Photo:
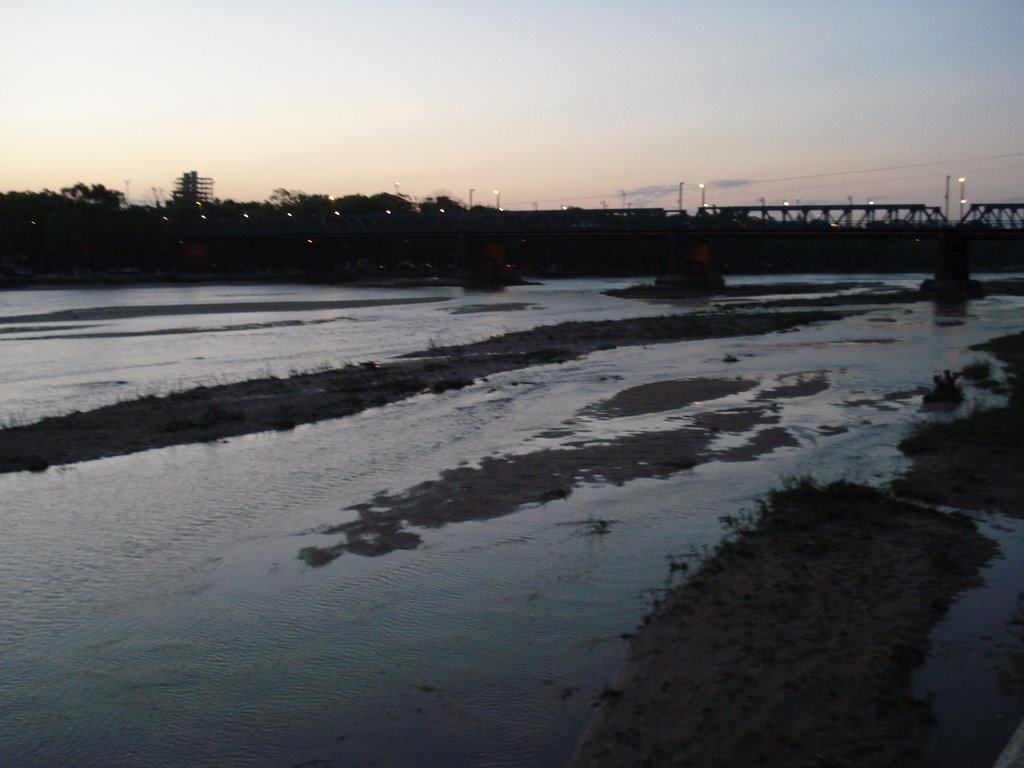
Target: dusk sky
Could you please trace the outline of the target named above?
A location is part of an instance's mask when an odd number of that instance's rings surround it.
[[[522,0],[516,3],[397,0],[389,2],[224,0],[157,2],[2,0],[0,4],[0,145],[0,191],[57,189],[82,181],[124,190],[138,203],[169,195],[176,177],[191,169],[214,179],[217,198],[263,201],[278,187],[334,195],[399,191],[418,199],[442,191],[493,206],[497,188],[507,208],[619,205],[676,207],[682,181],[685,208],[699,204],[701,182],[708,202],[729,205],[792,202],[943,202],[946,176],[952,176],[951,201],[960,199],[956,178],[964,175],[970,202],[1024,201],[1024,0],[807,2],[648,0]]]

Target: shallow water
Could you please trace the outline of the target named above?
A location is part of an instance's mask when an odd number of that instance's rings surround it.
[[[894,445],[909,423],[924,417],[917,396],[888,397],[928,383],[933,373],[978,358],[966,345],[1019,329],[1023,300],[991,297],[952,315],[927,303],[878,309],[843,321],[768,336],[622,348],[567,363],[496,375],[467,389],[417,397],[344,419],[205,445],[184,446],[0,478],[4,535],[0,543],[0,765],[288,765],[320,760],[336,765],[549,766],[564,763],[621,656],[621,634],[634,628],[669,575],[668,561],[714,545],[721,533],[720,516],[737,512],[787,476],[812,471],[822,481],[843,477],[882,483],[903,465]],[[561,320],[664,314],[670,308],[599,296],[608,281],[570,281],[485,294],[428,289],[444,302],[345,311],[355,319],[328,323],[323,312],[300,314],[306,326],[281,325],[282,313],[267,312],[257,329],[124,338],[27,340],[50,332],[0,335],[5,356],[0,388],[6,414],[37,414],[109,402],[122,392],[316,366],[324,361],[370,359]],[[780,421],[801,443],[742,463],[713,462],[660,479],[577,487],[568,497],[497,518],[422,530],[423,546],[372,559],[347,554],[323,568],[309,568],[296,558],[300,548],[334,541],[318,530],[351,518],[350,508],[385,490],[396,494],[462,463],[636,432],[676,427],[709,410],[742,405],[808,371],[824,376],[831,386],[815,395],[778,400]],[[0,315],[131,303],[370,299],[365,290],[289,286],[0,293]],[[626,388],[659,380],[738,375],[759,382],[751,391],[669,412],[605,419],[582,411]],[[199,327],[195,316],[116,320],[116,331]],[[212,313],[203,323],[229,325],[241,320]],[[611,521],[607,535],[592,535],[593,520]],[[382,299],[428,293],[379,290]],[[722,435],[718,444],[742,443],[750,436]],[[501,305],[493,312],[455,312],[487,304]]]

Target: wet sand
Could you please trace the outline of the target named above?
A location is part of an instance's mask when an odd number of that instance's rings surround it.
[[[76,321],[96,321],[145,317],[211,314],[275,313],[286,312],[316,311],[442,302],[449,300],[442,296],[428,297],[419,297],[387,299],[304,301],[190,303],[87,307],[50,312],[8,316],[0,316],[0,323],[5,325],[25,323]]]
[[[422,537],[412,529],[436,528],[452,523],[485,520],[511,514],[524,505],[554,502],[568,497],[576,487],[589,483],[622,484],[633,479],[665,477],[708,461],[749,461],[784,446],[799,444],[789,432],[776,426],[779,417],[767,406],[759,408],[726,408],[687,417],[685,425],[673,429],[624,434],[618,437],[595,439],[584,430],[564,429],[536,436],[555,436],[563,439],[558,447],[513,456],[485,457],[478,466],[447,469],[437,478],[398,494],[381,493],[347,510],[354,519],[319,531],[327,537],[344,537],[326,544],[304,548],[298,555],[312,566],[323,566],[345,553],[374,556],[419,546]],[[582,409],[577,417],[603,419],[662,412],[698,401],[714,401],[758,386],[756,380],[701,378],[658,382],[626,389],[604,402]],[[722,432],[746,437],[741,445],[716,451],[713,440]],[[816,384],[787,390],[786,398],[813,394]]]

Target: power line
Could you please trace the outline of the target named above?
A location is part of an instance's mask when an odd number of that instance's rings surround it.
[[[763,179],[744,179],[742,184],[735,184],[735,192],[720,191],[729,187],[719,188],[718,197],[741,195],[743,190],[762,184],[809,180],[902,170],[998,160],[1024,157],[1024,152],[979,157],[951,159],[921,163],[887,166],[855,170],[848,170]],[[549,198],[542,200],[510,202],[508,207],[538,204],[562,204],[596,200],[606,200],[620,195],[621,191],[617,190],[600,195]],[[649,199],[660,195],[650,192],[650,187],[664,186],[663,197],[672,194],[679,185],[670,185],[650,185],[642,190],[633,190]],[[892,182],[924,179],[947,175],[943,173],[926,176],[905,177],[881,180],[883,182]],[[972,170],[975,174],[1013,169],[1021,166]],[[823,189],[833,185],[820,185],[812,187],[801,187],[801,189]],[[699,188],[697,184],[686,184],[683,189],[691,190]],[[874,183],[869,181],[855,182],[855,184]],[[707,184],[714,184],[713,180]]]
[[[840,171],[829,173],[813,174],[770,179],[750,180],[751,184],[798,180],[879,172],[894,170],[901,170],[959,163],[977,162],[1011,158],[1024,157],[1024,153],[1007,154],[973,158],[965,158],[904,165],[882,167],[869,169]]]

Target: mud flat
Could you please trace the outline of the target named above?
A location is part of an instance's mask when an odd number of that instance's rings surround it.
[[[596,713],[569,766],[735,766],[942,766],[941,756],[929,754],[930,707],[911,696],[910,673],[926,657],[929,633],[958,594],[979,583],[979,569],[999,551],[962,513],[950,514],[898,499],[893,493],[840,481],[823,488],[806,478],[773,492],[756,508],[723,520],[732,532],[685,583],[668,594],[629,642],[626,668],[598,700]],[[1010,405],[918,429],[902,446],[915,457],[911,471],[892,485],[899,493],[938,503],[1024,516],[1019,499],[1024,473],[1019,447],[1024,436],[1024,333],[978,346],[1008,363]],[[1018,648],[1014,685],[1024,689],[1024,670]],[[977,375],[978,385],[993,386],[996,380]]]
[[[580,485],[598,482],[620,485],[639,478],[665,477],[707,461],[739,462],[752,461],[779,448],[799,444],[787,430],[778,426],[779,417],[772,406],[777,399],[813,394],[824,383],[812,375],[797,383],[766,392],[772,398],[751,407],[720,408],[695,415],[682,426],[662,430],[635,432],[597,439],[565,429],[552,429],[538,437],[563,438],[560,446],[518,455],[485,458],[476,466],[462,466],[444,471],[440,476],[400,493],[380,493],[348,510],[353,519],[317,531],[332,539],[328,544],[303,548],[298,555],[309,565],[322,566],[347,553],[366,556],[381,556],[398,549],[415,549],[422,541],[417,529],[438,528],[452,523],[487,520],[514,513],[519,507],[566,498]],[[656,382],[625,389],[603,402],[584,407],[579,414],[599,420],[678,409],[696,401],[713,401],[756,388],[758,382],[752,379],[711,377]],[[743,439],[730,448],[713,448],[714,439],[724,432]],[[597,520],[593,522],[596,533],[605,533],[612,522]]]

